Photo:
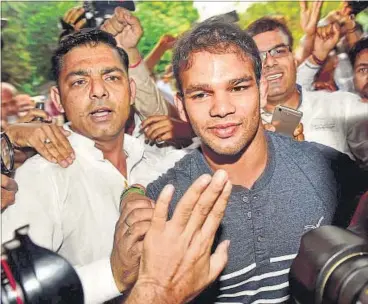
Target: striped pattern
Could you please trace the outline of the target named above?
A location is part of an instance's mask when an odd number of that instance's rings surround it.
[[[219,278],[220,286],[220,292],[215,303],[219,304],[223,303],[238,304],[251,303],[255,304],[278,303],[286,303],[289,299],[289,286],[288,277],[292,260],[295,258],[296,254],[291,254],[282,256],[269,258],[269,263],[265,265],[258,265],[254,263],[236,271],[224,275]]]

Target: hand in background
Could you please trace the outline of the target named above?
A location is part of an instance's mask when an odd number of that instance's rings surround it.
[[[81,17],[85,12],[84,8],[81,6],[77,6],[68,10],[64,15],[62,19],[65,23],[74,28],[75,31],[78,31],[83,28],[86,24],[86,18],[79,19],[81,18]]]
[[[18,189],[17,182],[16,184],[15,180],[5,175],[1,174],[1,210],[13,204],[15,200],[15,195]]]
[[[293,139],[297,141],[304,141],[305,137],[304,136],[304,130],[302,122],[301,124],[300,122],[294,131],[293,134]],[[266,123],[263,124],[263,125],[265,129],[272,132],[276,132],[276,126],[272,124]]]
[[[310,35],[311,36],[315,34],[317,28],[317,24],[320,18],[321,6],[322,8],[323,1],[319,0],[315,1],[308,7],[307,1],[300,1],[300,24],[303,31],[306,35]]]
[[[71,133],[60,127],[53,124],[41,123],[34,122],[36,123],[18,123],[7,126],[6,133],[13,144],[18,147],[29,147],[33,148],[42,156],[49,161],[58,164],[63,167],[68,167],[75,159],[74,151],[67,138]],[[35,110],[43,112],[43,111],[35,109]]]
[[[174,142],[177,140],[187,139],[191,139],[195,136],[192,129],[190,123],[177,119],[171,117],[166,115],[155,115],[151,116],[142,122],[141,129],[144,133],[147,139],[154,141],[170,141]]]

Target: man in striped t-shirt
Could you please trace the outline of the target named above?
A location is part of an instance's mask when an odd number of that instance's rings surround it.
[[[225,169],[233,186],[226,211],[215,241],[214,248],[223,240],[230,240],[229,257],[228,263],[219,279],[197,298],[197,303],[283,303],[289,300],[288,276],[290,265],[298,250],[301,236],[308,230],[331,223],[341,195],[344,191],[336,178],[340,173],[346,178],[351,177],[343,173],[343,169],[356,168],[348,157],[330,148],[306,142],[299,142],[264,130],[260,121],[260,106],[266,99],[265,89],[261,82],[261,62],[255,42],[243,31],[235,25],[215,20],[202,22],[178,41],[173,58],[174,72],[178,86],[177,100],[196,134],[201,140],[201,147],[186,156],[164,175],[147,187],[147,195],[155,201],[166,184],[173,184],[175,189],[170,207],[170,217],[177,203],[194,181],[203,174],[212,174],[219,169]],[[341,161],[346,165],[334,172],[333,167]]]

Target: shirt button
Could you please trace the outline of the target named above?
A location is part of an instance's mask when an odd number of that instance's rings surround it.
[[[264,241],[264,237],[262,236],[258,236],[257,238],[258,242],[263,242]]]
[[[242,202],[248,203],[249,201],[248,197],[247,196],[243,196],[242,200],[244,201]]]
[[[251,212],[247,212],[247,216],[249,220],[250,218],[251,220],[252,214]]]

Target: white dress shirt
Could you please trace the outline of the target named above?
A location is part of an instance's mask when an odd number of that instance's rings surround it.
[[[351,159],[356,159],[361,162],[363,166],[368,166],[368,131],[360,129],[367,125],[362,122],[368,121],[368,103],[364,103],[360,101],[360,97],[354,94],[347,92],[308,91],[303,88],[301,92],[302,94],[301,103],[298,109],[304,114],[301,120],[303,124],[305,140],[322,144],[333,148],[348,155]],[[272,114],[261,109],[262,120],[269,123],[272,121]]]
[[[74,132],[68,138],[76,154],[76,160],[67,168],[63,168],[58,165],[49,162],[38,155],[26,161],[16,172],[15,179],[19,186],[19,190],[16,195],[16,203],[5,210],[2,215],[2,241],[13,238],[13,231],[23,225],[30,224],[29,234],[33,241],[39,245],[55,251],[64,257],[75,266],[82,282],[85,296],[85,303],[100,303],[120,295],[113,278],[109,259],[112,248],[115,225],[120,215],[119,211],[120,195],[128,184],[137,183],[145,185],[156,179],[186,154],[187,150],[171,150],[165,154],[147,150],[141,140],[125,135],[124,140],[124,150],[127,156],[127,169],[128,181],[109,161],[104,159],[101,151],[96,148],[93,141]]]

